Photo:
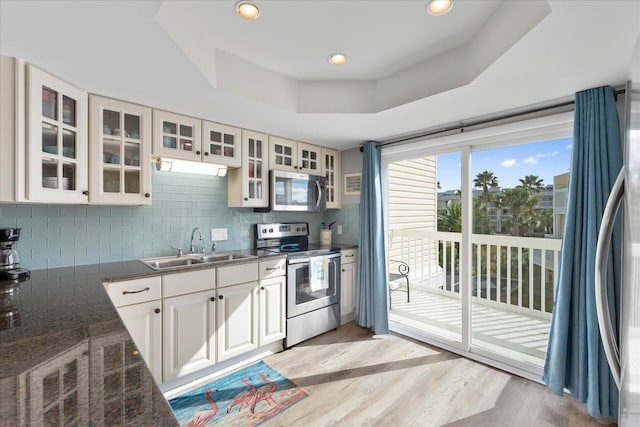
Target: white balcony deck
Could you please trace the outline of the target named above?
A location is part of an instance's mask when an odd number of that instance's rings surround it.
[[[482,300],[474,297],[472,311],[472,345],[484,348],[501,355],[540,367],[544,367],[544,360],[546,352],[550,326],[550,320],[518,313],[483,304]],[[461,321],[462,311],[460,298],[445,295],[437,293],[411,289],[411,302],[407,303],[405,292],[392,292],[392,309],[390,313],[390,320],[417,328],[431,334],[457,342],[461,342]]]

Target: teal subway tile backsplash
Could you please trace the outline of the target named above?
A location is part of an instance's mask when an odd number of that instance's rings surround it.
[[[336,220],[336,222],[333,228],[332,241],[336,243],[358,244],[359,238],[359,204],[343,204],[340,210],[326,210],[324,216],[324,221],[327,225]],[[342,225],[342,235],[337,235],[337,226]]]
[[[217,242],[217,251],[223,251],[252,248],[253,242],[253,223],[303,221],[310,222],[310,241],[318,243],[320,224],[334,221],[343,226],[343,236],[338,236],[334,229],[334,241],[338,243],[358,243],[359,205],[344,205],[341,210],[328,210],[323,213],[298,213],[280,212],[258,213],[249,208],[227,208],[227,177],[215,177],[187,174],[160,172],[153,170],[153,205],[134,207],[30,205],[0,204],[0,227],[22,227],[21,238],[17,246],[22,266],[28,269],[79,265],[164,256],[176,254],[171,245],[182,247],[187,253],[192,229],[199,226],[208,244],[210,240],[210,228],[228,228],[228,240]]]

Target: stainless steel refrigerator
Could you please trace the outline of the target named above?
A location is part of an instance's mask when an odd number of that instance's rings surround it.
[[[620,390],[619,409],[619,426],[640,426],[640,37],[638,37],[634,50],[629,77],[626,87],[625,102],[624,167],[615,183],[604,214],[596,254],[596,301],[600,331],[608,361],[615,380]],[[623,238],[623,268],[620,309],[617,334],[613,329],[607,300],[606,265],[611,232],[618,208],[622,206],[624,223]]]

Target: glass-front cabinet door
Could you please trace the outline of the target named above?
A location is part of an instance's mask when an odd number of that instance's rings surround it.
[[[202,125],[201,120],[191,117],[154,109],[153,112],[153,155],[157,157],[164,156],[170,158],[197,161],[201,161],[201,131]]]
[[[90,163],[91,161],[89,199],[91,203],[127,205],[140,205],[151,204],[151,109],[149,108],[112,99],[91,95],[89,100],[90,108]]]
[[[325,177],[326,209],[339,209],[341,206],[341,156],[339,151],[330,149],[322,148],[322,173]]]
[[[28,64],[27,69],[28,89],[27,118],[28,122],[26,187],[27,199],[33,202],[76,203],[87,203],[88,186],[87,125],[87,93]]]
[[[268,186],[269,182],[268,166],[269,164],[269,154],[267,146],[267,135],[251,131],[242,130],[242,164],[241,168],[228,170],[228,207],[267,207],[269,202],[268,198],[269,192]]]
[[[274,136],[269,136],[270,164],[270,170],[280,170],[294,172],[298,172],[298,165],[297,158],[298,154],[297,147],[298,142]]]
[[[241,129],[217,123],[206,121],[202,121],[202,139],[203,143],[202,150],[202,161],[210,163],[225,165],[231,167],[240,167],[242,162],[241,151]]]
[[[297,145],[298,150],[297,161],[298,171],[303,173],[321,176],[322,174],[321,151],[322,151],[321,147],[299,142]]]

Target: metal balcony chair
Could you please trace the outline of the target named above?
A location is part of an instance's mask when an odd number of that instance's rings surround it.
[[[407,303],[410,303],[410,289],[409,276],[410,267],[406,262],[397,260],[390,260],[389,267],[389,309],[392,309],[392,292],[398,291],[407,293]]]

